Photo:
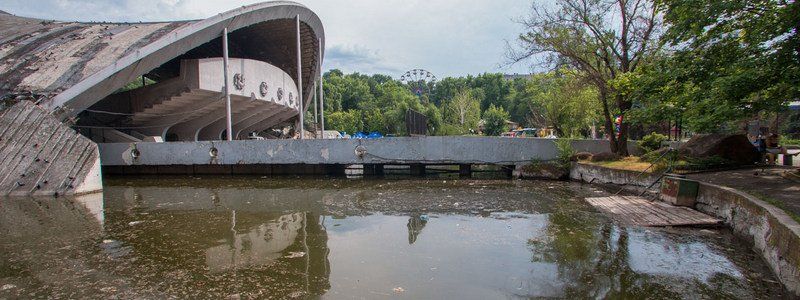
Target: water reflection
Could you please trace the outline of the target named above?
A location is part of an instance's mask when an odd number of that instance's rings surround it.
[[[212,180],[175,180],[111,182],[102,198],[74,200],[0,200],[0,288],[0,297],[42,297],[95,298],[102,295],[124,298],[210,298],[233,297],[256,298],[372,298],[402,294],[410,298],[454,298],[475,299],[498,298],[760,298],[779,297],[783,293],[758,257],[726,231],[662,230],[618,226],[591,210],[580,197],[602,193],[590,187],[563,183],[491,181],[368,181],[258,180],[246,179]]]
[[[413,245],[415,241],[416,243],[417,238],[424,228],[427,223],[428,217],[427,215],[416,215],[410,217],[407,224],[408,232],[408,243]]]

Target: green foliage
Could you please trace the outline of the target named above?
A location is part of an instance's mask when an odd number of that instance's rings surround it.
[[[601,119],[601,109],[597,97],[597,93],[594,87],[583,84],[576,72],[564,69],[555,72],[536,74],[526,85],[526,93],[530,95],[530,99],[526,99],[528,110],[527,117],[536,128],[552,127],[560,137],[573,137],[586,136],[590,127],[594,123],[599,123]]]
[[[510,115],[501,107],[497,107],[492,104],[484,114],[484,133],[488,136],[498,136],[503,133],[509,130],[508,126],[506,123]]]
[[[636,118],[639,123],[653,122],[668,117],[674,118],[682,117],[687,128],[696,132],[725,132],[739,130],[738,122],[765,112],[774,112],[782,110],[786,102],[800,97],[800,58],[797,54],[800,44],[798,35],[800,20],[800,7],[794,1],[751,1],[729,0],[707,1],[683,0],[664,0],[664,18],[669,27],[662,41],[675,50],[662,56],[636,79],[634,85],[637,89],[634,93],[640,102]]]
[[[480,103],[476,95],[481,92],[478,90],[465,90],[467,89],[458,91],[454,97],[444,103],[444,121],[449,124],[453,125],[460,128],[460,132],[469,132],[470,129],[476,130],[480,119],[481,112],[480,107]]]
[[[570,164],[571,159],[576,153],[572,145],[572,139],[555,139],[554,142],[556,146],[558,154],[557,159],[558,164],[562,167],[568,168]]]
[[[665,135],[656,133],[657,132],[653,132],[645,136],[638,142],[638,146],[646,153],[652,152],[652,151],[660,149],[663,142],[664,142],[670,139]]]
[[[360,131],[363,126],[361,120],[361,116],[359,112],[355,111],[341,111],[337,112],[333,112],[326,115],[326,129],[341,131],[351,134]]]
[[[133,90],[149,85],[156,83],[157,82],[153,80],[146,77],[137,77],[136,79],[131,82],[127,84],[122,88],[117,91],[117,93],[122,92]]]

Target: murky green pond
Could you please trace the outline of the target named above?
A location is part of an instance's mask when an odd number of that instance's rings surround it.
[[[107,179],[106,193],[74,200],[0,199],[0,298],[291,298],[370,299],[393,298],[424,299],[567,298],[774,298],[786,295],[765,266],[748,246],[723,229],[654,229],[619,226],[583,202],[583,197],[607,194],[593,186],[570,183],[528,181],[420,179],[390,181],[376,180],[261,178],[215,178]]]

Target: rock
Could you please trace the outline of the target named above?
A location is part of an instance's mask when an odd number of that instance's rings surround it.
[[[741,134],[704,134],[702,135],[696,135],[679,148],[679,152],[682,156],[686,156],[694,158],[706,158],[715,156],[740,164],[751,164],[759,160],[760,156],[757,149],[753,146],[745,135]]]
[[[593,156],[593,154],[588,152],[578,152],[569,159],[572,161],[582,161],[591,160]]]
[[[595,154],[591,157],[591,161],[594,162],[611,161],[618,160],[621,158],[618,154],[610,152],[604,152],[596,154]]]

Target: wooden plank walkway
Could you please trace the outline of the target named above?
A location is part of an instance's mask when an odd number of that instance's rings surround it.
[[[623,223],[641,226],[650,227],[683,226],[699,226],[720,225],[722,221],[687,207],[672,206],[670,204],[658,201],[651,201],[641,197],[631,196],[613,196],[609,197],[586,198],[586,201],[600,211],[611,215],[614,219]]]

